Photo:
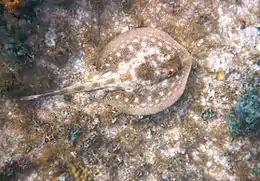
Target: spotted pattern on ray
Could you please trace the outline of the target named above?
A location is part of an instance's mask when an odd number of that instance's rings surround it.
[[[151,114],[159,112],[168,107],[178,100],[184,91],[191,66],[192,58],[185,49],[166,33],[156,29],[146,28],[142,28],[137,30],[133,30],[120,36],[113,41],[109,46],[113,47],[106,50],[102,58],[103,65],[108,62],[114,65],[119,65],[122,61],[128,66],[123,72],[128,72],[136,78],[135,81],[131,80],[125,82],[125,86],[133,87],[132,92],[128,91],[124,91],[124,86],[122,89],[115,92],[109,92],[106,98],[106,102],[116,108],[124,112],[132,114]],[[165,76],[163,70],[163,64],[167,61],[165,57],[168,56],[168,60],[171,61],[171,56],[174,57],[177,55],[181,61],[181,69],[177,69],[177,73],[173,76],[169,77]],[[120,70],[117,66],[114,66],[113,70],[109,68],[109,71],[118,72],[118,70],[122,71],[122,67]],[[122,58],[118,59],[114,55],[118,53],[122,54]],[[121,100],[115,100],[113,96],[120,95]],[[106,71],[108,70],[105,66],[101,66],[100,70]],[[107,57],[113,57],[112,63]],[[112,49],[121,45],[121,48]]]

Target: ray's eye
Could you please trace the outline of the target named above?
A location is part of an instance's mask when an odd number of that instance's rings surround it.
[[[168,73],[168,77],[172,77],[174,73],[173,71],[169,71]]]
[[[176,75],[180,71],[182,66],[181,63],[180,56],[176,53],[174,54],[168,54],[164,55],[163,69],[164,68],[165,68],[167,72],[167,76],[168,78]]]
[[[171,68],[168,73],[169,78],[170,77],[176,74],[178,70],[178,68],[174,67],[175,68]]]

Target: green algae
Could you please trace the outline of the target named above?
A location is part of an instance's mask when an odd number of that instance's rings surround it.
[[[202,119],[205,121],[216,116],[216,112],[211,108],[210,107],[206,107],[202,112]]]
[[[230,113],[228,121],[229,125],[230,134],[233,136],[239,135],[243,135],[245,136],[247,135],[252,136],[257,135],[257,131],[259,130],[260,126],[260,113],[259,92],[259,85],[246,83],[244,86],[244,89],[241,96],[238,96],[238,101],[233,107],[233,108]]]

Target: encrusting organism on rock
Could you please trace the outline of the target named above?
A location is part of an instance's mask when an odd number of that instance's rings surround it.
[[[3,4],[7,10],[11,11],[15,11],[23,2],[23,0],[0,0],[0,4]]]

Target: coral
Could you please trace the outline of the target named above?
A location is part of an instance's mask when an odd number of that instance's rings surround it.
[[[84,163],[79,162],[75,164],[70,164],[70,166],[71,172],[75,179],[75,181],[81,181],[85,180],[87,181],[91,181],[92,179],[89,172],[89,169],[82,164]]]
[[[230,134],[234,136],[235,135],[248,135],[252,136],[257,135],[257,131],[260,127],[260,114],[259,89],[259,85],[255,84],[249,84],[249,83],[244,85],[245,87],[243,91],[243,95],[238,97],[238,101],[233,107],[233,109],[230,113],[230,117],[228,121],[229,125]]]

